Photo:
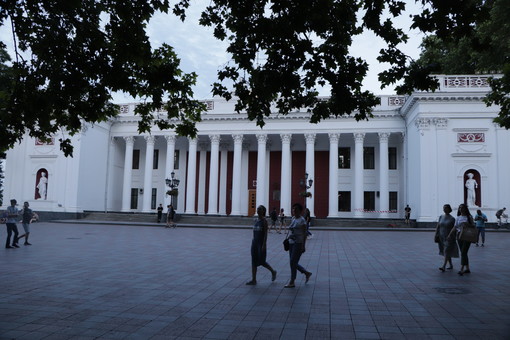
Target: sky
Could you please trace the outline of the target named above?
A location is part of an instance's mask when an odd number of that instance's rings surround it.
[[[187,14],[187,18],[184,23],[177,17],[171,13],[167,14],[156,14],[151,20],[147,28],[148,35],[154,48],[159,47],[162,43],[166,43],[173,47],[181,60],[181,68],[185,73],[194,72],[198,74],[197,84],[194,88],[195,99],[212,99],[211,89],[212,83],[216,81],[217,71],[229,61],[230,57],[225,51],[227,47],[227,42],[218,40],[213,37],[212,28],[199,26],[198,21],[201,12],[209,2],[209,0],[193,0]],[[352,55],[366,60],[370,66],[368,74],[364,82],[364,90],[369,90],[376,94],[394,94],[394,86],[383,89],[380,88],[380,84],[377,79],[377,74],[386,68],[376,60],[379,50],[385,46],[380,39],[369,33],[366,33],[355,38],[351,51]],[[408,14],[420,12],[421,7],[412,0],[407,2],[406,13],[397,19],[393,20],[395,24],[404,30],[409,36],[408,43],[400,46],[401,50],[412,58],[417,59],[420,51],[419,46],[423,37],[421,33],[409,29],[411,22]],[[12,47],[12,39],[9,25],[4,25],[0,30],[0,39],[7,44],[8,48]],[[121,93],[113,93],[113,99],[114,103],[123,103],[133,102],[137,100]],[[330,94],[327,88],[320,89],[320,95],[326,96]]]

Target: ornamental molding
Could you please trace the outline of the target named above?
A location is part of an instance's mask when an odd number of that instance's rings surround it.
[[[244,136],[241,134],[233,134],[232,137],[234,141],[235,144],[241,144],[243,141]]]
[[[422,131],[429,128],[430,127],[431,119],[429,118],[418,118],[415,120],[415,124],[419,131]]]
[[[305,133],[304,136],[307,145],[308,144],[314,144],[316,139],[316,134],[314,133]]]
[[[391,96],[389,97],[388,98],[388,105],[391,106],[401,106],[405,103],[406,99],[406,97],[404,96]]]
[[[388,142],[390,135],[390,133],[386,132],[381,132],[379,133],[378,134],[380,143],[381,142]]]
[[[145,136],[144,135],[144,139],[145,139],[147,144],[154,144],[155,142],[155,136],[149,135]]]
[[[210,140],[212,144],[219,144],[221,139],[220,135],[215,134],[213,135],[209,135]]]
[[[123,137],[127,145],[128,144],[133,144],[134,142],[134,137],[132,136],[127,136]]]
[[[488,89],[490,86],[488,80],[492,76],[474,76],[471,75],[467,76],[445,76],[442,80],[442,87],[447,88],[453,88],[457,89],[461,88],[468,89],[479,88],[483,88]]]
[[[466,93],[459,95],[440,93],[434,95],[426,93],[428,94],[414,94],[406,100],[405,104],[400,109],[400,114],[405,116],[412,110],[417,103],[422,102],[482,102],[485,98],[485,94],[473,93]]]
[[[451,156],[454,157],[462,157],[471,158],[475,157],[488,158],[492,156],[492,153],[482,153],[470,152],[467,152],[463,153],[452,153]]]
[[[194,138],[188,137],[188,141],[189,145],[195,145],[195,147],[198,143],[198,139]]]
[[[292,139],[292,134],[280,134],[281,140],[283,145],[284,144],[290,144]]]
[[[330,144],[333,143],[338,143],[340,137],[340,133],[328,133],[328,137],[329,137]]]
[[[167,142],[167,144],[175,144],[176,140],[176,135],[166,135],[164,136]]]
[[[432,120],[437,129],[443,129],[447,128],[448,123],[448,119],[446,118],[442,118],[443,117],[439,118],[433,118]]]
[[[356,132],[358,133],[354,133],[354,137],[355,143],[363,143],[364,139],[366,134],[364,133]]]
[[[256,134],[256,137],[259,144],[266,144],[267,140],[268,140],[268,136],[265,134]]]
[[[485,143],[485,133],[481,132],[465,132],[461,133],[457,133],[457,143]]]

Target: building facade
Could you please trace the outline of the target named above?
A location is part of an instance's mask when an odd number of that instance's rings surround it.
[[[510,203],[508,171],[510,167],[510,133],[492,122],[500,108],[486,106],[482,100],[489,89],[486,76],[438,76],[442,86],[435,93],[417,92],[407,97],[383,96],[371,119],[357,122],[352,116],[327,119],[317,124],[309,123],[310,114],[304,109],[287,115],[271,114],[262,130],[243,115],[234,112],[234,103],[218,99],[206,101],[208,110],[197,125],[198,135],[194,139],[176,136],[173,131],[161,131],[155,126],[150,133],[140,135],[137,131],[138,118],[133,113],[136,104],[121,105],[121,115],[108,122],[86,126],[79,135],[73,136],[74,158],[64,158],[56,141],[44,142],[27,138],[7,153],[4,204],[11,198],[29,201],[34,210],[73,213],[85,211],[134,212],[153,212],[160,203],[167,205],[171,200],[165,180],[172,173],[180,182],[173,203],[180,214],[252,216],[257,205],[286,210],[288,216],[293,202],[305,203],[313,216],[320,218],[403,218],[405,204],[412,207],[412,218],[420,222],[434,222],[447,202],[453,206],[469,201],[472,209],[481,208],[494,221],[494,211]]]

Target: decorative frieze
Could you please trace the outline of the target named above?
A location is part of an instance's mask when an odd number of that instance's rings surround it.
[[[388,105],[391,106],[402,106],[405,102],[406,98],[403,96],[392,96],[388,97]]]
[[[447,118],[434,118],[433,121],[434,125],[435,123],[436,128],[444,129],[447,128],[448,120]]]
[[[467,133],[457,133],[457,142],[460,143],[485,143],[485,134],[483,133],[474,133],[471,132]]]
[[[443,82],[444,80],[443,86],[446,88],[487,88],[490,86],[488,82],[489,76],[445,76]]]

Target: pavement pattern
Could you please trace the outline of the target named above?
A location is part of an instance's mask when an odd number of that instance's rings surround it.
[[[282,248],[283,234],[270,233],[268,240],[268,262],[279,272],[275,282],[271,282],[270,272],[260,266],[256,286],[245,286],[251,275],[250,248],[252,232],[246,229],[230,228],[175,228],[40,222],[32,225],[31,246],[0,250],[0,339],[396,339],[510,339],[510,267],[508,259],[510,232],[488,232],[485,248],[472,246],[469,252],[472,273],[458,276],[459,259],[454,259],[454,270],[443,273],[437,269],[443,262],[433,241],[433,232],[391,231],[315,231],[300,263],[314,274],[306,285],[300,273],[294,289],[283,288],[290,275],[288,255]]]

